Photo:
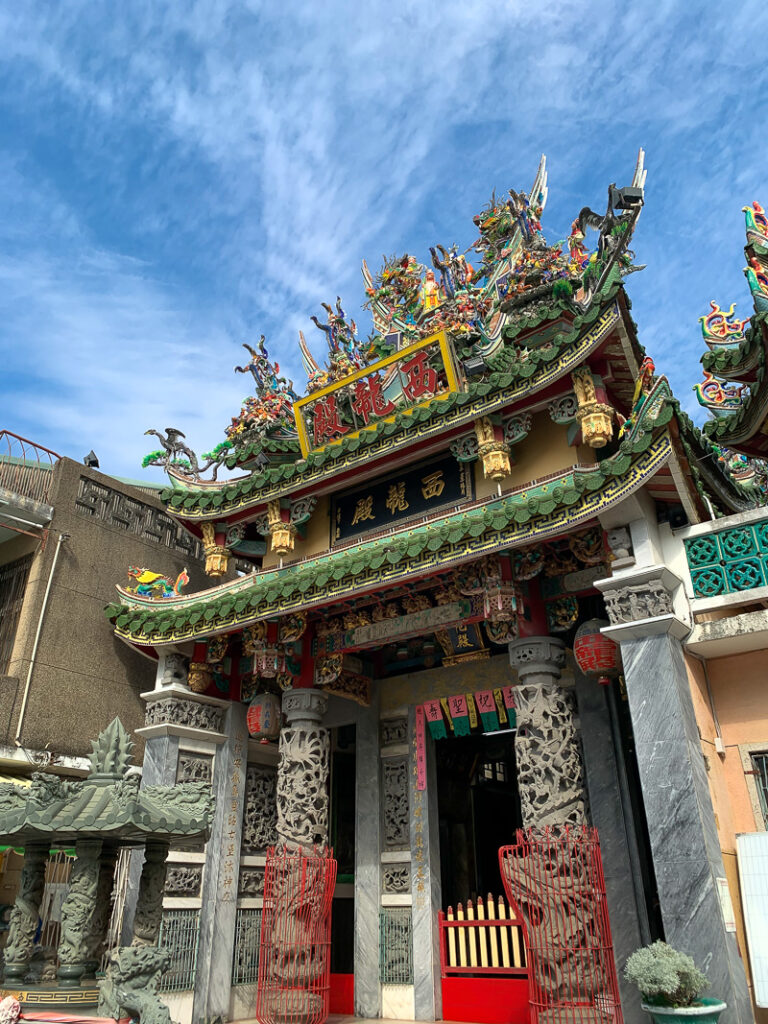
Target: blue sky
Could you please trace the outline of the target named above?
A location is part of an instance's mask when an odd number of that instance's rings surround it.
[[[459,3],[341,2],[270,4],[216,0],[38,3],[28,0],[0,10],[0,424],[77,459],[94,448],[105,472],[139,478],[147,427],[179,426],[198,452],[214,446],[245,395],[250,379],[231,372],[244,355],[239,343],[266,335],[270,352],[297,382],[303,382],[296,342],[301,327],[320,357],[323,340],[308,318],[339,293],[353,315],[365,298],[359,269],[363,256],[374,269],[383,253],[410,251],[425,262],[430,244],[473,241],[472,219],[495,189],[530,188],[540,154],[547,153],[550,194],[543,227],[550,241],[563,237],[582,204],[602,210],[609,182],[629,183],[639,145],[646,149],[647,191],[634,247],[646,270],[627,280],[641,339],[690,412],[702,345],[697,321],[713,298],[746,316],[752,310],[743,274],[743,205],[757,199],[768,206],[768,59],[768,6],[764,1],[728,3],[496,2]]]

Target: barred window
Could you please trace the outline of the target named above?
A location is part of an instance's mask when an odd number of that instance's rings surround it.
[[[181,991],[194,988],[198,944],[199,922],[199,911],[195,909],[168,909],[163,911],[162,923],[157,946],[166,948],[171,952],[172,960],[170,968],[163,976],[159,987],[160,991]]]

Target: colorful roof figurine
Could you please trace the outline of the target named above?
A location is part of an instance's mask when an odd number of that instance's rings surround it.
[[[202,783],[185,783],[172,786],[148,786],[140,789],[140,775],[131,769],[133,743],[117,717],[92,744],[91,771],[86,779],[69,781],[50,774],[33,773],[31,786],[25,787],[0,782],[0,808],[2,812],[0,844],[19,845],[35,842],[70,844],[83,839],[100,839],[120,845],[142,845],[146,840],[191,842],[207,840],[214,811],[209,785]]]
[[[768,436],[765,429],[768,419],[768,382],[766,378],[766,347],[768,340],[768,224],[761,204],[754,202],[743,210],[746,216],[746,247],[747,265],[744,269],[755,311],[749,320],[734,320],[734,305],[725,313],[712,302],[712,312],[702,319],[702,330],[709,349],[702,358],[705,374],[705,380],[694,387],[700,402],[713,413],[714,419],[705,424],[705,433],[721,447],[752,457],[761,458],[768,456]],[[744,479],[743,472],[735,478]]]
[[[750,318],[742,319],[735,318],[736,303],[732,303],[728,311],[723,311],[715,301],[710,301],[710,312],[700,318],[703,338],[711,350],[728,349],[738,348],[744,340],[744,332]]]
[[[745,214],[747,238],[747,245],[760,250],[768,250],[768,219],[763,208],[757,201],[753,201],[751,206],[746,206],[741,209]]]

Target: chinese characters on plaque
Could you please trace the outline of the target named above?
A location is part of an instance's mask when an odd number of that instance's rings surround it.
[[[377,420],[458,390],[458,384],[452,350],[445,334],[441,332],[382,359],[296,402],[293,408],[303,455],[364,429]]]
[[[339,541],[372,530],[382,530],[403,519],[423,516],[446,506],[461,503],[472,498],[472,475],[466,464],[459,463],[451,455],[440,458],[366,485],[359,485],[353,490],[332,498],[332,541]]]

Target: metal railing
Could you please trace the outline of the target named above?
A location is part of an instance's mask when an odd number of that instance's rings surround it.
[[[0,435],[0,488],[44,504],[48,501],[52,479],[52,471],[60,456],[55,452],[7,430],[1,430]]]
[[[259,952],[262,912],[261,908],[240,908],[237,912],[232,973],[232,985],[255,984],[258,979]]]
[[[182,991],[194,988],[199,934],[199,909],[170,909],[164,911],[157,945],[166,948],[171,954],[173,959],[169,970],[163,975],[159,987],[159,991]]]
[[[379,977],[382,984],[410,985],[414,983],[413,956],[412,912],[410,907],[384,907],[380,912]]]

